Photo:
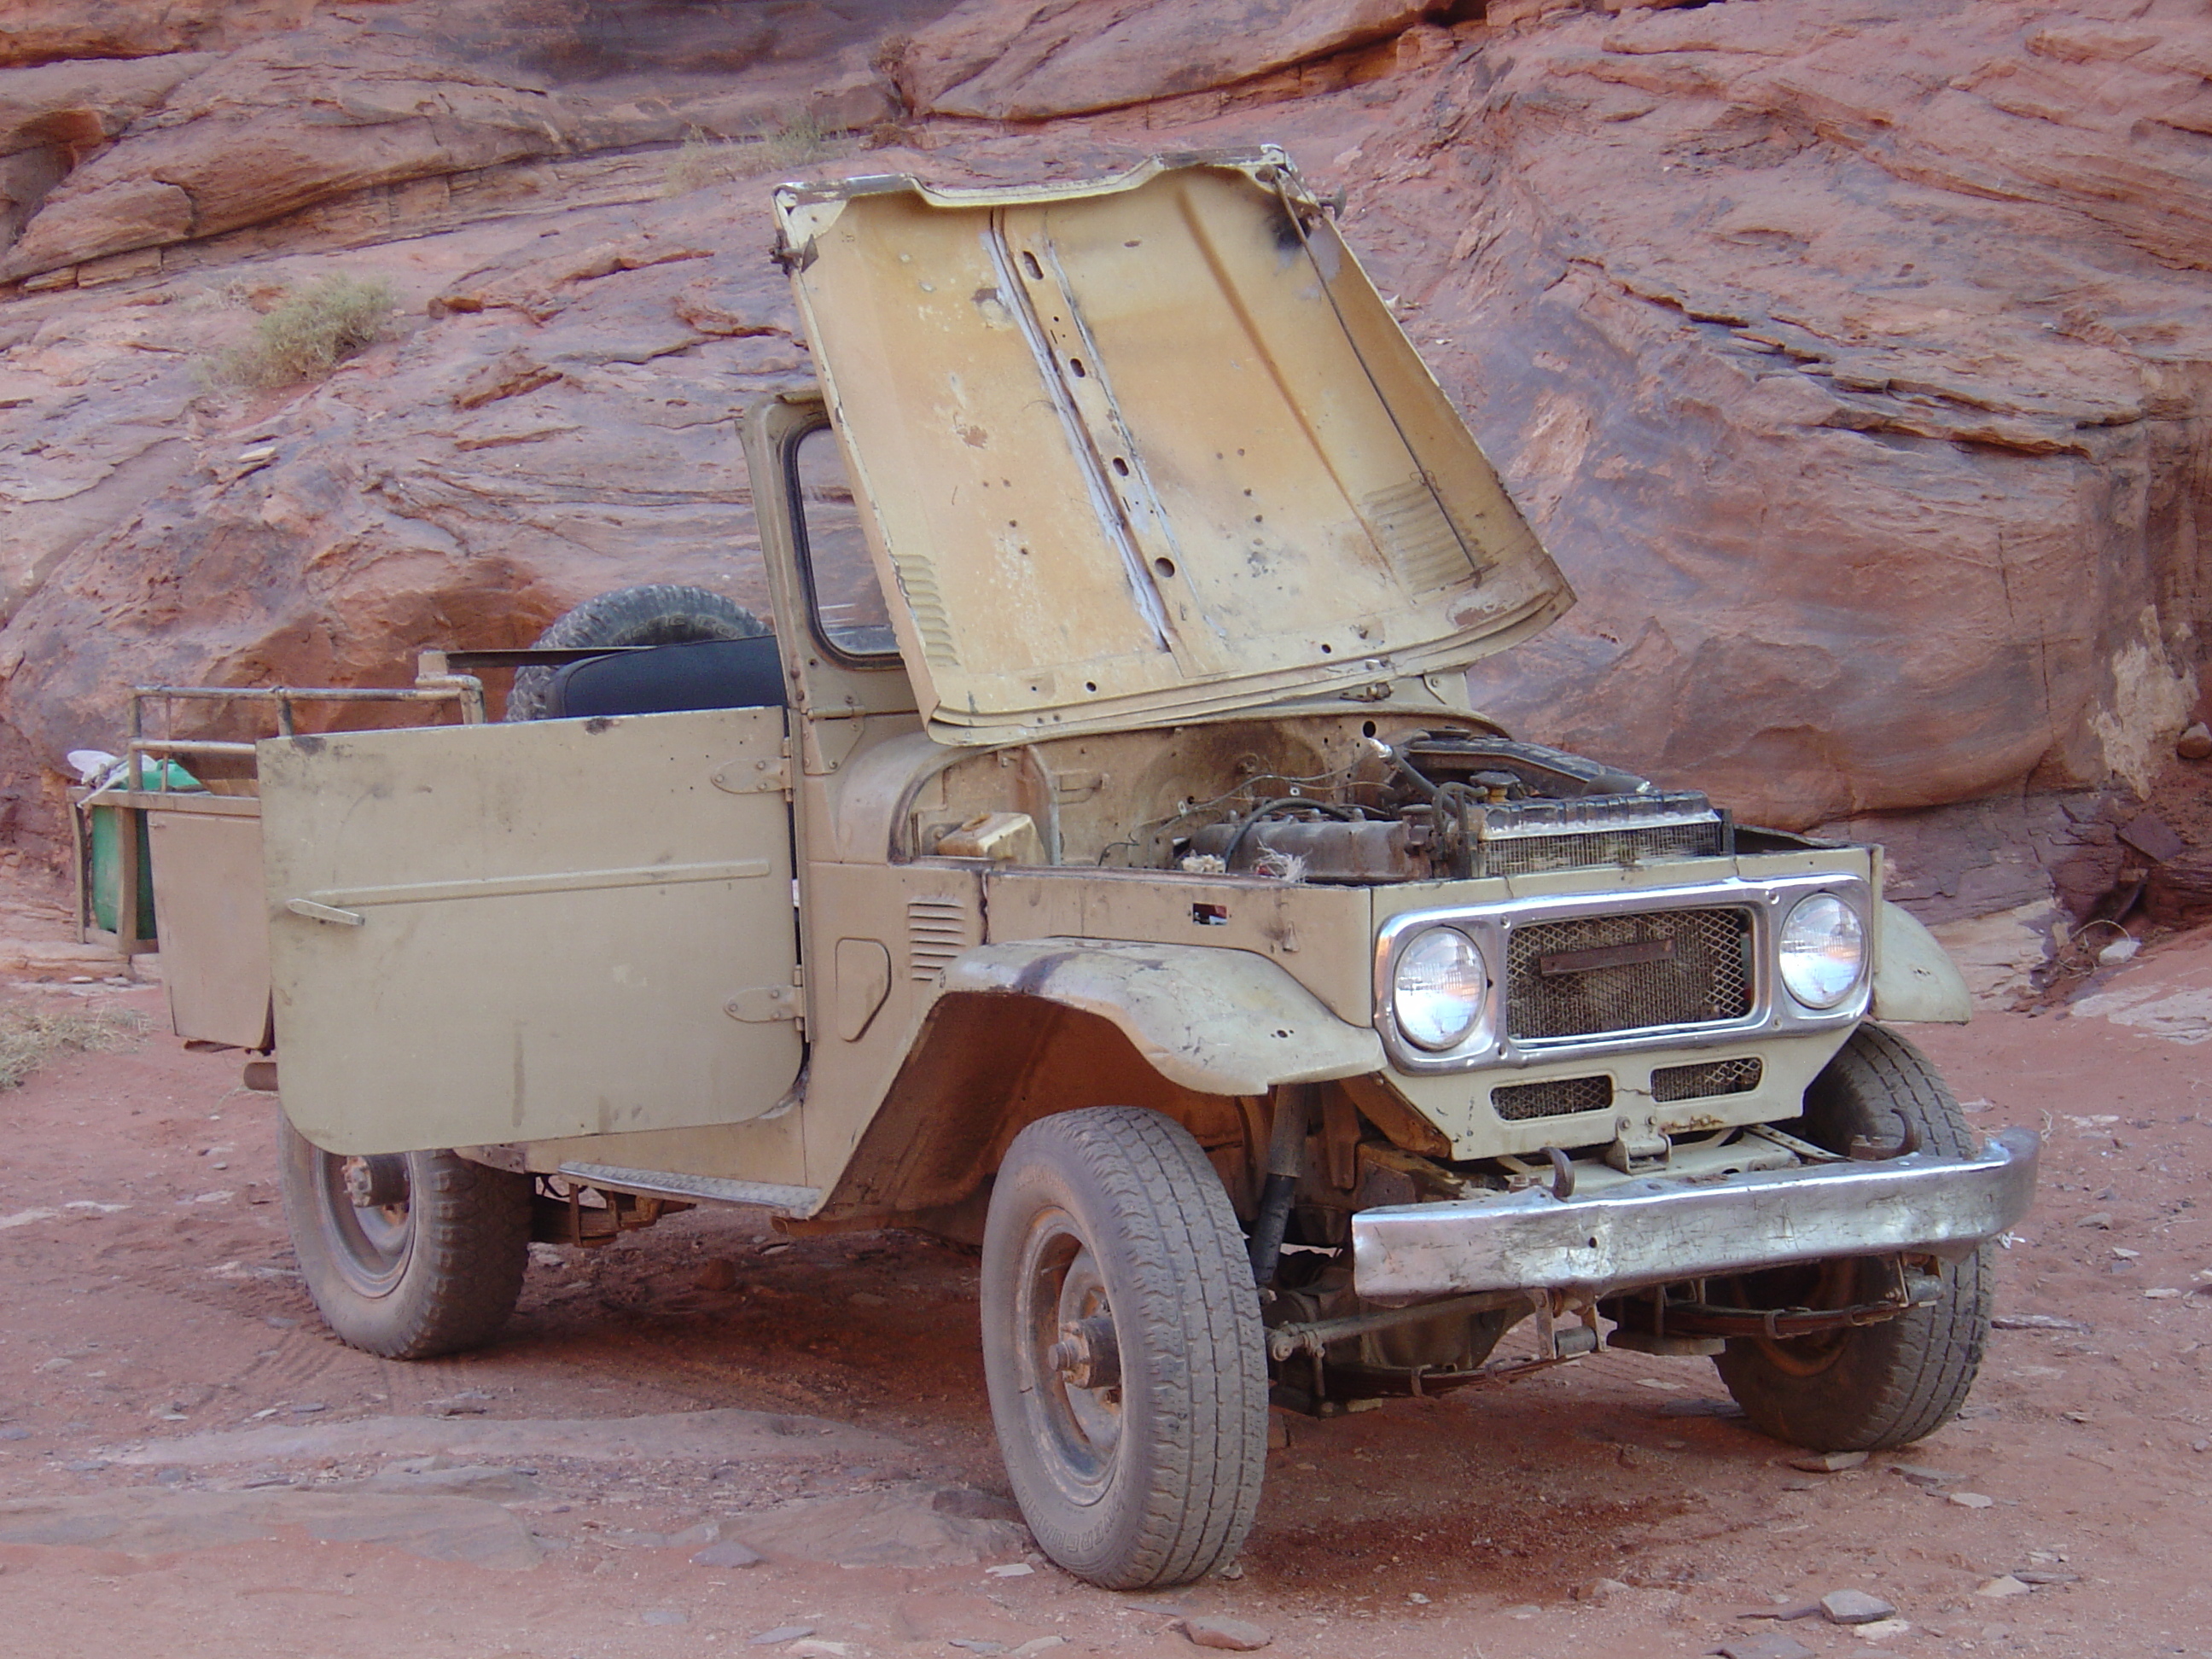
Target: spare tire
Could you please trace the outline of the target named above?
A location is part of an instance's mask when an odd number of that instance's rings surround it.
[[[694,586],[649,584],[614,590],[588,601],[558,618],[534,642],[538,648],[651,646],[758,636],[773,631],[762,620],[724,595]],[[517,670],[502,719],[508,722],[545,718],[553,670],[532,665]]]

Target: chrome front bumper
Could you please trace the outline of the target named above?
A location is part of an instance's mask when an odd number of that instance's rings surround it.
[[[1928,1253],[1956,1258],[2008,1228],[2028,1210],[2041,1143],[2031,1131],[2002,1130],[1971,1158],[1917,1153],[1875,1163],[1847,1162],[1741,1174],[1692,1182],[1660,1176],[1632,1180],[1580,1198],[1560,1200],[1541,1188],[1493,1197],[1371,1209],[1353,1215],[1354,1287],[1361,1296],[1386,1303],[1485,1291],[1553,1289],[1588,1295],[1839,1256]]]

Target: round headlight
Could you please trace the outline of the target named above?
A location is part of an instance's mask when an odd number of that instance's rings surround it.
[[[1778,941],[1778,970],[1784,987],[1798,1003],[1814,1009],[1827,1009],[1841,1002],[1857,984],[1866,963],[1866,926],[1857,911],[1833,894],[1816,893],[1797,902],[1781,927]]]
[[[1400,953],[1394,973],[1393,1010],[1397,1028],[1410,1042],[1429,1050],[1449,1050],[1464,1041],[1481,1018],[1489,981],[1480,955],[1467,937],[1455,929],[1438,927],[1422,933]]]

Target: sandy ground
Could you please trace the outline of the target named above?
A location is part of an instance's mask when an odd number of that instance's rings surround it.
[[[470,1358],[414,1366],[372,1359],[330,1339],[299,1286],[276,1197],[270,1103],[238,1090],[236,1056],[190,1054],[162,1032],[158,988],[15,984],[17,1000],[141,1009],[156,1028],[126,1052],[63,1056],[0,1103],[0,1655],[585,1656],[738,1650],[820,1656],[1193,1652],[1179,1619],[1210,1611],[1262,1625],[1282,1655],[1632,1656],[1714,1653],[2100,1656],[2212,1653],[2206,1489],[2212,1469],[2212,1238],[2200,1173],[2212,1164],[2212,937],[2189,936],[2109,974],[2069,1008],[1918,1033],[1984,1126],[2026,1125],[2049,1133],[2041,1201],[2003,1253],[2000,1311],[2072,1327],[1999,1330],[1966,1413],[1919,1446],[1840,1474],[1813,1474],[1732,1417],[1709,1363],[1608,1353],[1514,1384],[1323,1422],[1291,1419],[1239,1577],[1151,1595],[1105,1594],[1060,1574],[1004,1524],[975,1345],[974,1259],[903,1234],[780,1242],[753,1212],[699,1210],[590,1255],[540,1247],[519,1314],[497,1346]],[[1905,1629],[1743,1619],[1849,1586],[1894,1602]],[[759,1545],[764,1565],[718,1568],[691,1559],[717,1532]],[[657,1428],[621,1422],[714,1408],[776,1414]],[[855,1514],[904,1540],[860,1547],[830,1523]],[[926,1525],[942,1487],[975,1522]],[[210,1462],[197,1436],[246,1431]],[[2014,1571],[2013,1595],[1980,1592]],[[1601,1577],[1623,1587],[1577,1600]]]

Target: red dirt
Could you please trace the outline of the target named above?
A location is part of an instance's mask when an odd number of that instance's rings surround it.
[[[2119,1655],[2212,1652],[2204,1569],[2212,1251],[2200,1174],[2212,1161],[2212,1114],[2191,997],[2211,1008],[2212,935],[2158,946],[2106,983],[2143,996],[2166,1030],[2056,1011],[1917,1032],[1984,1125],[2049,1130],[2041,1201],[2002,1258],[2000,1311],[2061,1316],[2087,1331],[2000,1330],[1966,1414],[1918,1447],[1832,1476],[1798,1473],[1784,1449],[1703,1407],[1726,1400],[1709,1364],[1609,1353],[1508,1387],[1289,1427],[1239,1578],[1146,1597],[1105,1594],[1051,1569],[996,1578],[979,1566],[854,1571],[780,1560],[744,1571],[691,1565],[689,1547],[621,1547],[623,1533],[659,1533],[801,1495],[865,1491],[907,1474],[1003,1492],[976,1363],[973,1258],[902,1234],[777,1242],[753,1212],[694,1211],[593,1255],[534,1266],[520,1312],[499,1345],[469,1358],[406,1366],[346,1350],[325,1334],[296,1282],[276,1198],[270,1102],[238,1090],[235,1057],[189,1054],[157,1028],[129,1052],[63,1056],[0,1103],[0,1501],[148,1485],[222,1490],[273,1477],[265,1468],[100,1466],[101,1449],[218,1428],[404,1414],[471,1389],[493,1418],[611,1417],[729,1406],[811,1413],[893,1436],[911,1449],[904,1466],[535,1462],[541,1493],[515,1509],[550,1548],[534,1571],[501,1572],[368,1545],[279,1540],[144,1558],[92,1547],[0,1544],[0,1653],[567,1656],[716,1650],[775,1626],[811,1625],[816,1653],[961,1655],[950,1639],[1018,1644],[1056,1635],[1075,1653],[1188,1653],[1177,1610],[1229,1613],[1269,1627],[1284,1655],[1687,1656],[1780,1629],[1820,1653]],[[1847,1586],[1885,1595],[1913,1628],[1871,1644],[1813,1619],[1777,1626],[1735,1615]],[[160,1020],[159,990],[21,985],[18,1000],[137,1008]],[[2006,1601],[1973,1592],[2010,1568],[2080,1576]],[[372,1472],[374,1460],[279,1462],[309,1484]],[[1956,1473],[1948,1487],[1926,1491],[1889,1471],[1901,1462]],[[1630,1586],[1591,1606],[1571,1591],[1601,1575]]]

